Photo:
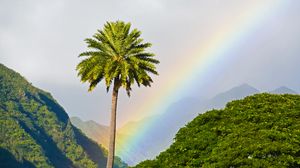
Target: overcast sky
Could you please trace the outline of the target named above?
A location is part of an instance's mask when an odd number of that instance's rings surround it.
[[[234,22],[243,12],[263,2],[271,4],[280,2],[280,0],[253,0],[249,1],[231,0],[226,1],[216,0],[95,0],[0,0],[0,62],[19,72],[36,86],[50,92],[66,110],[70,116],[78,116],[85,120],[92,119],[103,124],[108,124],[111,95],[106,93],[102,84],[92,93],[87,93],[87,85],[81,84],[76,74],[75,68],[79,61],[78,54],[86,50],[85,38],[90,37],[108,21],[122,20],[131,22],[132,26],[142,31],[142,37],[147,41],[153,43],[152,52],[156,53],[157,57],[162,63],[157,67],[161,75],[154,78],[155,82],[152,88],[135,88],[130,99],[122,92],[120,97],[118,121],[120,126],[135,117],[134,110],[146,100],[151,101],[145,97],[155,94],[168,76],[177,74],[171,70],[178,66],[177,71],[189,65],[174,65],[174,60],[180,60],[184,57],[189,58],[187,54],[205,44],[210,37],[217,33],[220,27]],[[193,96],[196,91],[204,97],[211,97],[216,94],[243,83],[247,83],[263,91],[271,90],[281,86],[286,86],[300,93],[299,63],[300,59],[300,1],[292,0],[283,0],[285,1],[260,23],[228,53],[233,59],[225,65],[221,63],[216,63],[214,75],[208,87],[197,87],[200,82],[196,80],[182,97]],[[224,67],[219,68],[219,64]]]

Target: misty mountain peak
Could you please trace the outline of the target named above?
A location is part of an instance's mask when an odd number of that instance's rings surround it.
[[[214,97],[214,99],[220,97],[224,98],[225,97],[231,98],[232,97],[236,98],[240,98],[256,93],[260,92],[259,91],[259,90],[253,87],[248,84],[244,83],[246,84],[243,84],[239,86],[234,87],[225,92],[219,94]]]
[[[282,86],[272,91],[270,91],[270,93],[279,94],[299,94],[297,92],[285,86]]]
[[[241,85],[233,88],[230,90],[248,91],[255,92],[259,92],[259,90],[250,85],[246,83],[245,83]]]
[[[239,86],[235,87],[225,92],[219,94],[212,98],[211,100],[215,106],[215,107],[220,108],[222,108],[226,103],[227,102],[236,99],[240,99],[250,95],[252,95],[256,93],[259,93],[259,90],[253,87],[248,84],[245,83]]]

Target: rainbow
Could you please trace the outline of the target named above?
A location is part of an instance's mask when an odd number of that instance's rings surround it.
[[[258,1],[248,8],[249,9],[240,15],[237,20],[232,21],[232,23],[228,23],[220,28],[206,43],[205,45],[200,46],[199,50],[188,54],[189,59],[179,60],[181,62],[173,65],[184,65],[184,69],[179,72],[176,66],[168,73],[176,72],[176,76],[169,75],[169,77],[161,88],[157,95],[154,95],[150,98],[151,102],[147,101],[143,104],[141,109],[138,109],[137,113],[143,112],[150,115],[155,113],[162,112],[178,97],[182,95],[187,85],[193,83],[193,81],[206,80],[209,78],[208,73],[214,68],[216,64],[221,62],[224,63],[235,58],[228,58],[230,57],[228,53],[253,33],[256,28],[260,25],[278,9],[283,6],[284,0],[280,0],[276,1]],[[124,137],[121,139],[117,140],[117,155],[130,164],[131,160],[134,160],[135,150],[134,148],[138,146],[151,127],[158,124],[155,120],[150,120],[134,132],[128,133],[128,136]]]

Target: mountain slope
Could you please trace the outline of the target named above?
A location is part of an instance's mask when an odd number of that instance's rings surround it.
[[[73,125],[81,130],[89,137],[100,144],[107,149],[108,149],[109,139],[109,127],[107,126],[101,125],[92,120],[88,121],[82,121],[80,118],[76,117],[71,117],[70,119]]]
[[[0,65],[0,152],[0,167],[67,167],[86,167],[90,168],[97,167],[105,167],[106,162],[105,151],[94,142],[89,139],[79,130],[74,127],[71,123],[68,116],[64,110],[53,98],[50,94],[46,92],[34,87],[29,83],[19,74],[1,64]],[[116,167],[121,167],[126,165],[117,160],[118,164]]]
[[[91,120],[87,121],[83,121],[79,118],[77,117],[71,117],[70,119],[73,125],[81,130],[89,137],[93,140],[100,144],[106,149],[108,149],[109,137],[109,127],[102,125],[99,124],[94,121]],[[129,148],[126,146],[122,146],[120,145],[121,143],[126,137],[128,133],[132,133],[132,131],[136,131],[130,128],[130,126],[132,124],[128,124],[129,127],[125,127],[123,130],[119,130],[117,131],[116,142],[116,154],[118,154],[121,150],[123,154],[125,149],[125,151]],[[136,126],[135,123],[132,123],[134,127],[133,127],[135,130]],[[131,156],[129,157],[133,157],[135,156]]]
[[[282,95],[258,94],[256,95],[247,97],[242,100],[233,101],[227,104],[225,109],[219,110],[212,110],[198,116],[184,127],[180,129],[175,138],[175,142],[167,150],[163,152],[153,160],[147,160],[137,165],[138,168],[165,167],[239,167],[300,167],[300,119],[300,95]]]

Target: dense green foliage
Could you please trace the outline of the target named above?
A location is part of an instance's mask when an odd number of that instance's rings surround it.
[[[214,110],[201,114],[185,126],[179,130],[173,143],[170,148],[163,152],[153,160],[148,160],[140,163],[135,167],[142,168],[156,167],[155,168],[167,167],[240,167],[300,167],[300,95],[287,95],[258,94],[256,95],[247,97],[242,100],[233,101],[227,104],[225,109],[221,110]]]
[[[21,76],[17,73],[0,64],[0,167],[40,167],[44,168],[51,167],[78,167],[82,168],[105,167],[106,161],[106,152],[98,145],[83,135],[80,130],[73,127],[68,116],[62,107],[54,100],[50,94],[34,87]],[[123,167],[127,166],[117,159],[119,165],[115,167]]]
[[[118,85],[123,86],[130,96],[131,86],[135,81],[139,85],[150,86],[152,80],[148,73],[158,74],[154,64],[159,64],[158,60],[154,59],[155,54],[144,51],[151,46],[151,43],[143,43],[143,39],[140,38],[141,32],[136,29],[130,30],[132,24],[121,21],[117,21],[115,22],[107,22],[104,26],[103,30],[99,30],[92,38],[88,38],[85,40],[88,45],[89,51],[79,54],[87,58],[78,64],[77,69],[82,82],[86,82],[90,83],[90,91],[103,79],[104,79],[108,90],[114,80]]]

